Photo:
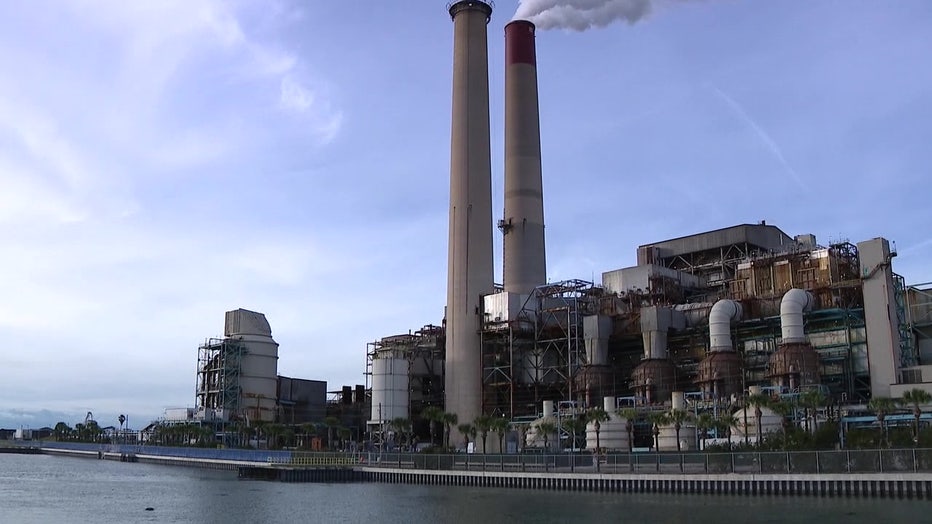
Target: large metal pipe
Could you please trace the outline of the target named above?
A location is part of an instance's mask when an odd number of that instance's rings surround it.
[[[712,352],[723,351],[733,351],[731,338],[730,325],[732,320],[740,320],[742,315],[742,309],[740,303],[727,299],[723,299],[716,302],[713,306],[709,314],[710,344],[710,349]]]
[[[787,291],[782,299],[780,308],[782,340],[782,344],[803,343],[807,341],[804,331],[803,312],[811,309],[814,301],[814,299],[809,292],[798,288],[794,288]]]
[[[448,5],[454,28],[454,39],[448,262],[448,277],[446,319],[446,345],[445,408],[463,421],[473,421],[481,412],[480,322],[482,311],[482,296],[493,291],[492,217],[487,25],[493,12],[490,3],[476,0],[463,0]]]
[[[535,25],[529,21],[517,20],[505,25],[505,128],[504,217],[498,224],[504,235],[503,258],[503,283],[505,291],[526,294],[531,292],[535,287],[546,283],[546,264],[542,188],[540,132],[535,39]]]

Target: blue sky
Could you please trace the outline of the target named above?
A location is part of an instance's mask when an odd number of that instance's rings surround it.
[[[366,342],[441,321],[445,299],[452,26],[441,1],[366,2],[172,0],[145,2],[77,0],[0,3],[0,335],[0,428],[78,422],[91,410],[105,426],[123,412],[139,423],[160,416],[164,407],[193,406],[198,343],[222,333],[224,311],[242,307],[266,313],[280,347],[280,374],[328,381],[331,389],[363,382]],[[928,205],[932,128],[932,5],[925,1],[755,1],[661,2],[647,19],[582,32],[554,30],[537,33],[549,279],[600,279],[601,272],[635,264],[636,245],[763,219],[791,234],[814,233],[821,242],[888,237],[900,251],[893,267],[911,283],[932,281],[932,213]],[[518,2],[500,0],[489,27],[494,211],[502,208],[503,28]],[[496,279],[500,281],[500,235],[496,232]]]

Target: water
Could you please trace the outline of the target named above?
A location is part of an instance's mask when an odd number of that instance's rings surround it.
[[[356,484],[294,484],[238,480],[233,472],[41,455],[0,455],[0,522],[153,522],[354,522],[390,523],[433,522],[520,522],[549,523],[568,522],[701,523],[705,522],[820,523],[843,521],[848,523],[921,522],[928,516],[929,502],[917,500],[815,498],[803,497],[747,497],[743,496],[591,493],[364,483]]]

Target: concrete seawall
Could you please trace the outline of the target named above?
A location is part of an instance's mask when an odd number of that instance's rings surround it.
[[[399,468],[352,466],[302,466],[253,461],[244,461],[167,456],[162,455],[54,448],[42,448],[42,453],[109,460],[236,471],[241,479],[320,483],[355,482],[373,482],[449,486],[463,486],[505,489],[530,489],[626,493],[692,493],[746,495],[782,495],[836,497],[878,497],[932,499],[932,473],[810,474],[645,474],[495,471],[437,471]]]
[[[497,472],[419,471],[405,469],[357,468],[366,474],[366,480],[376,482],[504,488],[631,493],[690,493],[756,495],[799,495],[824,496],[891,497],[932,499],[932,474],[848,474],[776,475],[738,474],[716,475],[666,474],[647,475]]]
[[[191,467],[210,469],[238,471],[241,467],[257,465],[256,462],[213,459],[204,459],[184,457],[178,457],[146,454],[85,450],[50,448],[41,448],[42,453],[54,455],[71,456],[128,462],[150,463],[154,464]]]

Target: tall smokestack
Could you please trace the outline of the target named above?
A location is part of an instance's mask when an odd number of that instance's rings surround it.
[[[450,191],[450,207],[446,328],[446,372],[445,381],[446,411],[457,414],[460,421],[473,421],[481,412],[481,353],[479,332],[482,309],[482,296],[493,292],[492,215],[487,27],[492,11],[491,3],[475,0],[463,0],[450,4],[449,10],[454,26],[454,43]]]
[[[535,40],[535,25],[529,21],[517,20],[505,25],[505,47],[506,59],[505,82],[505,167],[504,218],[498,224],[504,235],[504,263],[503,282],[505,291],[525,294],[531,292],[535,287],[546,283],[546,266],[543,212],[540,136]]]

